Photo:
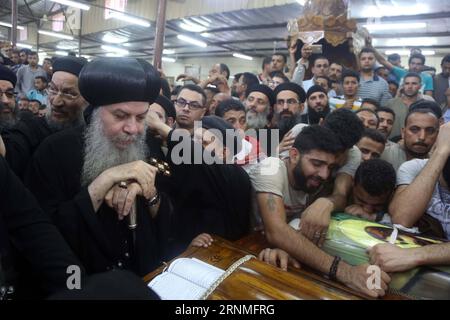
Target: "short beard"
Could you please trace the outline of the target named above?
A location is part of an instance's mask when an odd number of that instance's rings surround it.
[[[87,128],[85,134],[84,161],[81,176],[81,182],[82,186],[87,186],[98,177],[101,173],[110,168],[123,164],[139,160],[145,160],[148,153],[145,141],[145,134],[139,134],[132,137],[135,141],[123,150],[119,149],[114,145],[113,140],[124,138],[123,133],[112,139],[105,136],[103,125],[100,116],[100,107],[93,111],[90,124]],[[131,135],[125,138],[131,138]]]
[[[303,172],[301,164],[302,162],[302,158],[300,157],[299,161],[294,169],[293,173],[295,184],[296,185],[294,189],[303,191],[303,192],[311,194],[316,192],[323,184],[324,181],[318,177],[316,179],[320,179],[322,183],[319,187],[315,188],[308,188],[307,185],[308,177],[305,176]]]
[[[266,111],[262,113],[256,113],[250,110],[246,113],[247,128],[252,129],[262,129],[267,126],[269,113],[270,113],[270,109],[271,108],[267,107]]]
[[[52,111],[50,108],[50,111],[46,113],[45,118],[49,127],[53,130],[56,131],[60,131],[65,129],[72,128],[77,126],[84,125],[85,123],[84,117],[82,112],[79,113],[78,117],[70,121],[62,121],[64,122],[52,120],[51,114],[52,116]]]

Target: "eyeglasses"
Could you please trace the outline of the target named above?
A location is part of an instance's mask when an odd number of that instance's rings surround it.
[[[182,98],[180,98],[175,101],[178,106],[182,108],[185,108],[186,104],[188,106],[189,110],[198,110],[204,108],[204,106],[200,105],[198,102],[194,101],[188,101]]]
[[[50,87],[47,90],[48,94],[52,96],[60,95],[62,99],[69,100],[74,100],[76,99],[81,95],[77,94],[76,95],[69,93],[65,93],[58,90],[54,88]]]
[[[4,91],[0,90],[0,97],[4,96],[3,95],[3,94],[9,99],[11,99],[15,97],[16,93],[16,91],[15,93],[12,89],[10,90]]]
[[[290,106],[294,105],[298,103],[299,103],[296,99],[292,98],[290,99],[285,100],[283,99],[279,99],[276,101],[277,105],[281,105],[282,106],[286,103]]]

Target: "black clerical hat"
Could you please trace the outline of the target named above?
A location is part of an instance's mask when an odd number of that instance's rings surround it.
[[[12,71],[8,68],[0,64],[0,80],[3,80],[11,82],[11,83],[14,87],[16,84],[17,78],[14,72]]]
[[[81,94],[91,105],[95,107],[124,102],[137,101],[152,103],[155,101],[159,94],[161,86],[159,74],[151,64],[141,59],[123,57],[117,58],[97,58],[90,62],[81,70],[79,78],[79,87]]]
[[[64,56],[66,57],[61,57],[54,60],[52,67],[53,73],[60,71],[62,71],[70,73],[78,77],[81,70],[88,62],[85,58],[81,57],[69,56]]]

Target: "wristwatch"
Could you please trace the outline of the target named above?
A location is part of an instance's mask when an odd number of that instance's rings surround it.
[[[159,201],[160,200],[160,196],[158,191],[156,191],[156,194],[149,200],[148,201],[148,206],[151,207],[155,206]]]

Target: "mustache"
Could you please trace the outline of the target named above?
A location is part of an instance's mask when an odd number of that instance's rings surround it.
[[[428,145],[422,142],[417,142],[412,145],[414,146],[419,146],[428,147]]]

